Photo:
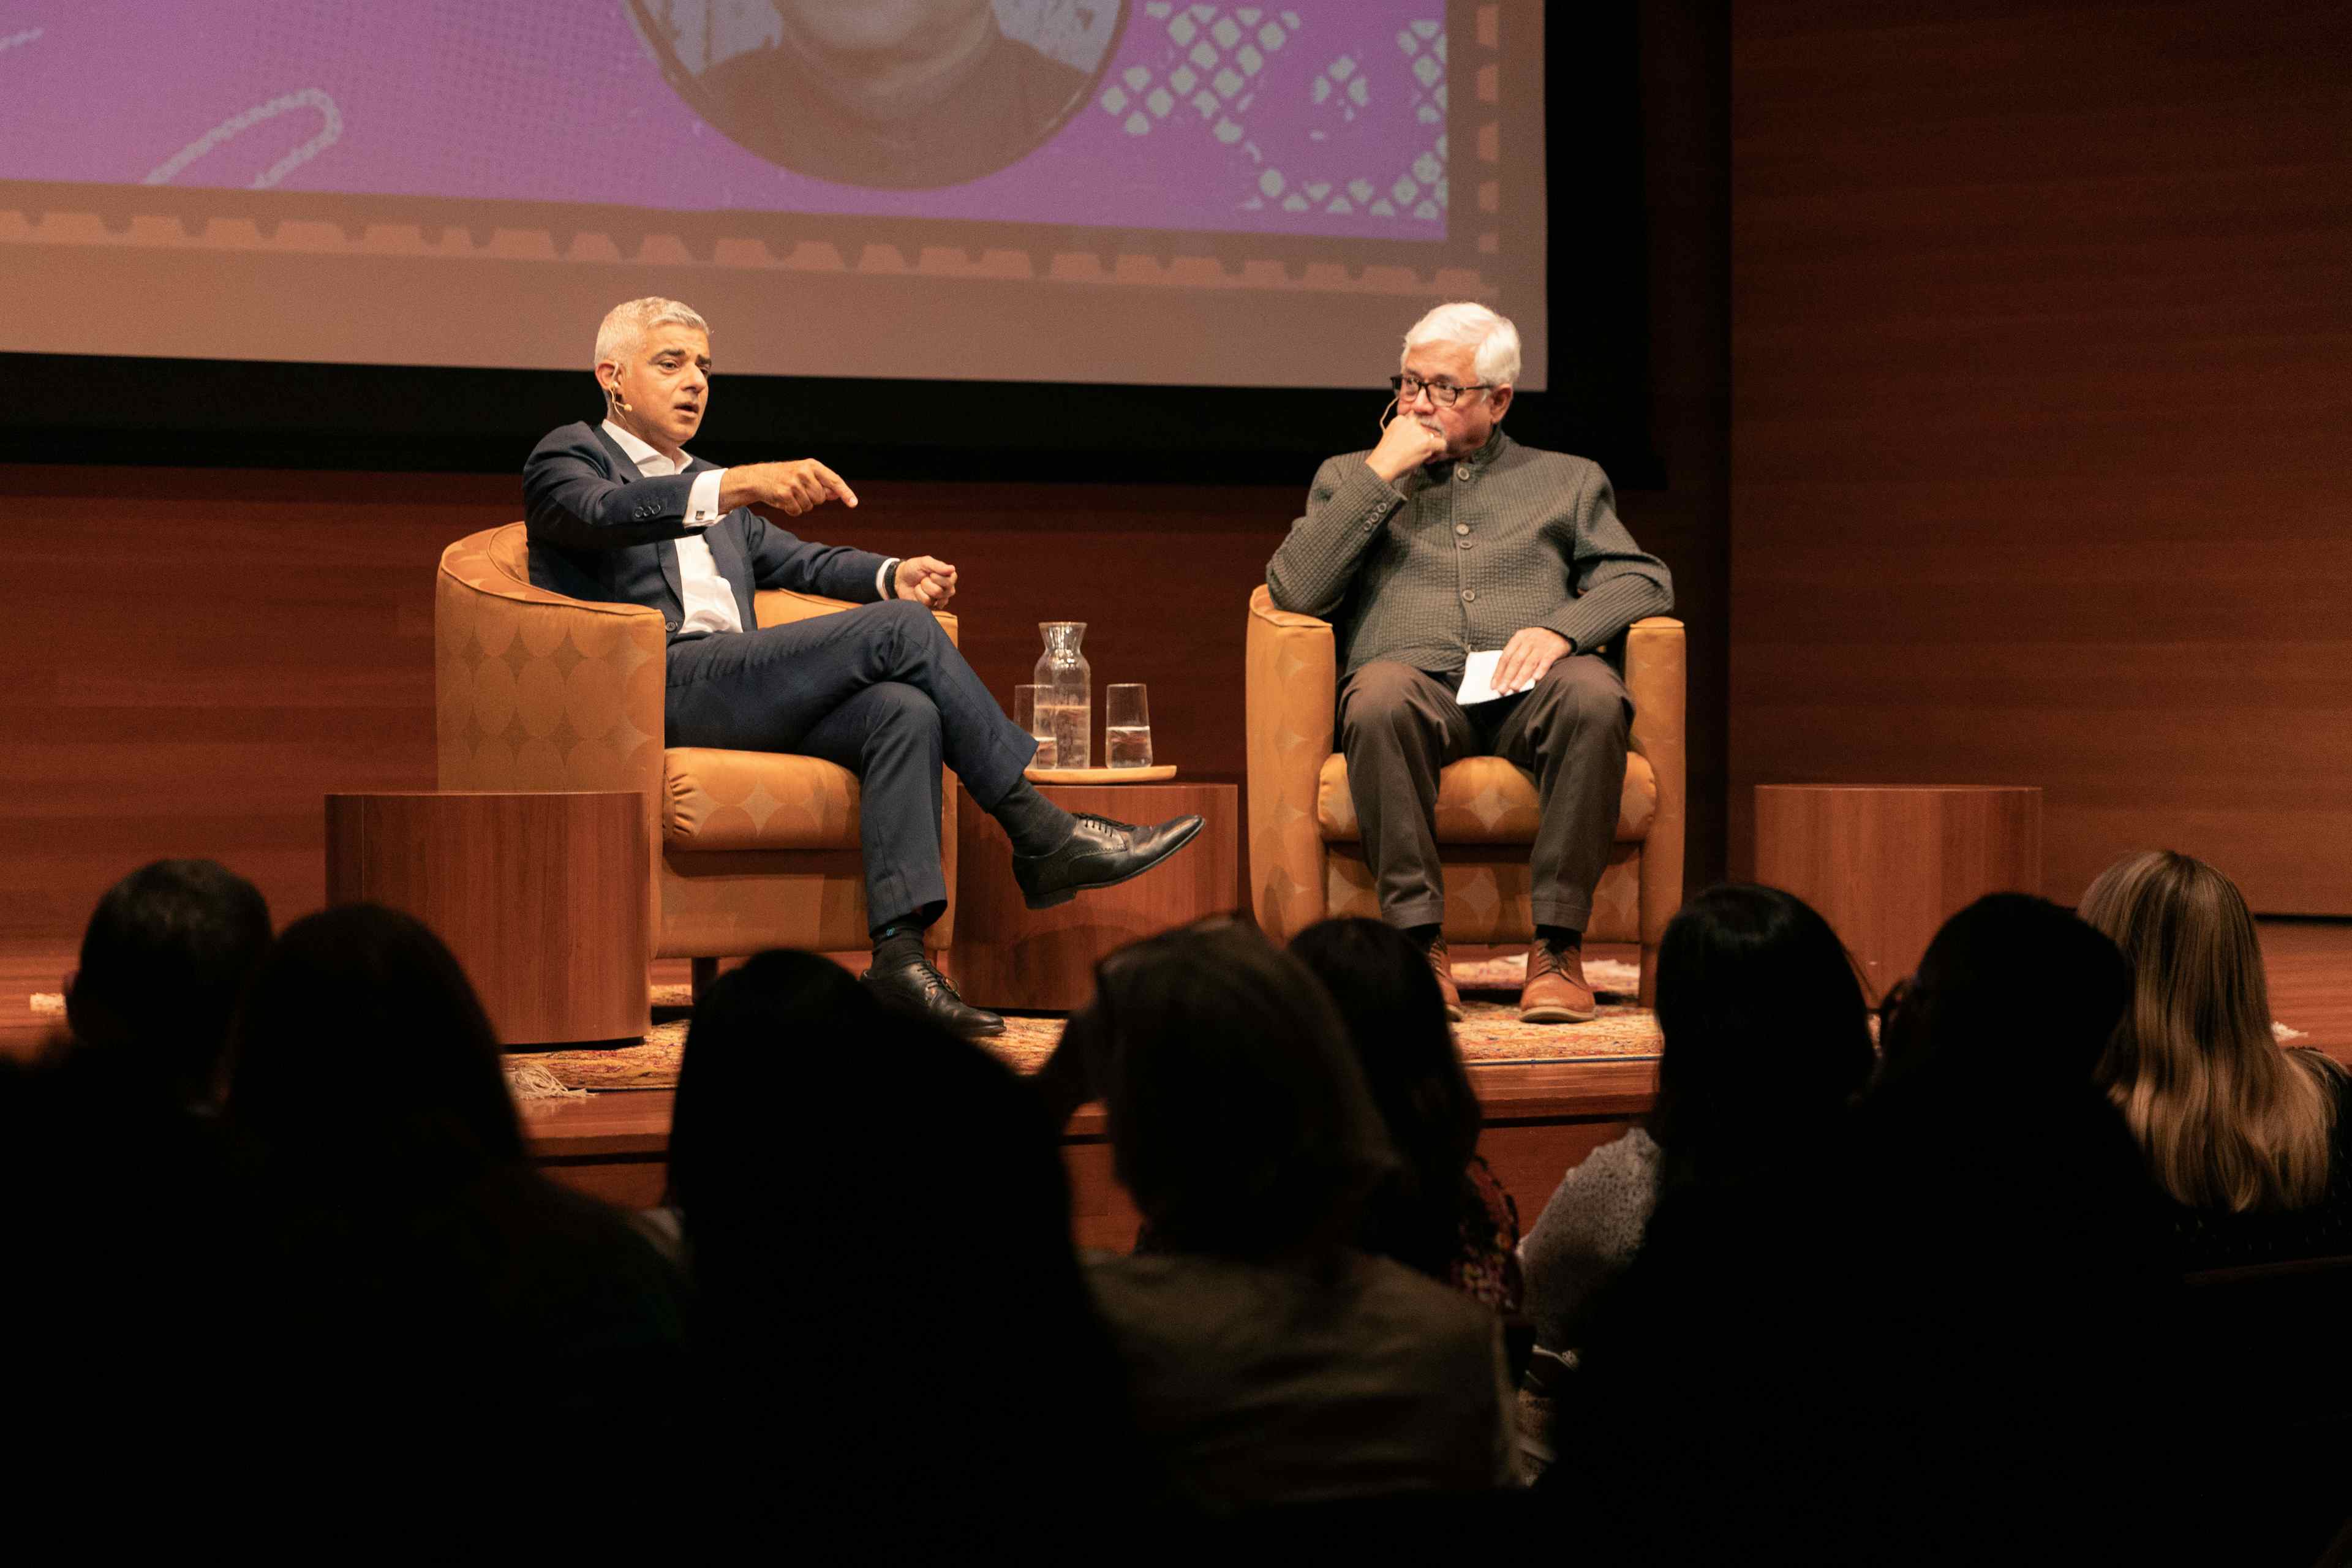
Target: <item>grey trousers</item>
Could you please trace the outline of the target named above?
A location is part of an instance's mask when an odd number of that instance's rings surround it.
[[[1454,700],[1459,681],[1391,661],[1370,662],[1342,679],[1338,702],[1339,738],[1366,855],[1385,921],[1404,927],[1443,922],[1444,898],[1433,819],[1440,768],[1465,756],[1488,754],[1503,757],[1534,773],[1541,807],[1529,858],[1534,921],[1580,932],[1590,919],[1592,894],[1611,851],[1622,789],[1632,705],[1621,679],[1603,658],[1580,654],[1559,659],[1529,692],[1465,709]]]

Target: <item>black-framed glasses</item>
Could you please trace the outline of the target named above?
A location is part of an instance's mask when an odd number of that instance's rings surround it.
[[[1474,384],[1460,385],[1447,382],[1427,381],[1407,373],[1390,377],[1389,382],[1400,402],[1408,405],[1417,400],[1421,393],[1426,389],[1434,404],[1440,406],[1454,406],[1464,393],[1491,389],[1495,384]]]

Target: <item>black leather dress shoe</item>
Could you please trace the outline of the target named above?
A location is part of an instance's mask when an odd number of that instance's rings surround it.
[[[918,957],[890,969],[870,968],[860,975],[860,982],[878,1003],[895,1011],[923,1019],[967,1040],[1003,1034],[1005,1025],[1000,1016],[966,1005],[947,979],[926,959]]]
[[[1041,857],[1013,856],[1013,871],[1028,909],[1040,910],[1066,902],[1078,892],[1111,886],[1144,873],[1191,841],[1202,825],[1202,816],[1191,814],[1159,825],[1140,827],[1088,814],[1078,814],[1073,837],[1055,851]]]

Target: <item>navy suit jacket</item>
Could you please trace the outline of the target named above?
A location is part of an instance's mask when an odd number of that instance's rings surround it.
[[[583,422],[562,426],[540,441],[523,468],[530,580],[541,588],[586,601],[641,604],[660,609],[670,635],[676,636],[685,615],[675,541],[689,533],[685,521],[694,478],[715,466],[697,458],[679,475],[646,479],[604,430]],[[887,558],[870,552],[804,542],[744,508],[728,512],[702,533],[718,568],[732,587],[743,629],[754,630],[753,589],[782,588],[860,603],[875,600],[877,574]]]

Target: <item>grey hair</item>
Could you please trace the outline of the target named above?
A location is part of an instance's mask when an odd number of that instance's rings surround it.
[[[648,333],[657,326],[673,324],[685,326],[709,336],[708,321],[684,303],[661,297],[645,297],[622,303],[610,310],[599,326],[595,342],[595,363],[624,363],[640,348]]]
[[[1430,310],[1410,329],[1403,339],[1403,353],[1435,342],[1460,344],[1475,349],[1474,371],[1479,381],[1496,386],[1513,384],[1521,368],[1522,351],[1518,332],[1510,320],[1476,302],[1460,301],[1441,305]]]

